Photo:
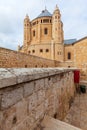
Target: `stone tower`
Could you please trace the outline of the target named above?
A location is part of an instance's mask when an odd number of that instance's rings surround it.
[[[64,53],[63,55],[64,51],[64,48],[63,50],[64,46],[63,43],[64,39],[63,34],[63,24],[61,20],[61,16],[60,11],[57,5],[56,6],[56,7],[53,13],[52,18],[52,41],[54,45],[54,49],[55,47],[53,55],[54,55],[54,57],[53,59],[55,60],[62,61],[64,60],[64,55],[63,57]]]
[[[59,11],[57,4],[56,7],[53,13],[52,19],[53,23],[52,21],[53,24],[52,29],[52,37],[55,43],[62,43],[63,41],[63,25],[61,21],[61,17],[60,10]]]
[[[27,14],[26,17],[24,20],[24,45],[25,47],[29,45],[30,44],[31,36],[31,27],[29,17]]]

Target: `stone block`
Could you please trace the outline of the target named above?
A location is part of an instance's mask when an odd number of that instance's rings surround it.
[[[4,112],[0,111],[0,130],[2,130],[4,124],[3,119],[3,113]]]
[[[34,93],[30,96],[29,97],[28,101],[29,99],[29,113],[33,110],[35,110],[36,109],[38,100],[37,99],[37,95],[38,94]]]
[[[10,107],[15,104],[23,98],[23,87],[19,87],[21,88],[14,89],[10,91],[4,92],[2,96],[1,107],[1,109],[5,109]]]
[[[15,126],[17,122],[16,109],[16,107],[14,106],[10,108],[3,112],[3,130],[11,130],[11,128]]]
[[[44,103],[40,104],[36,109],[36,118],[35,116],[36,120],[39,119],[39,120],[43,118],[44,116]]]
[[[44,81],[45,83],[45,88],[48,89],[49,87],[48,78],[43,79],[46,81]]]
[[[34,91],[34,82],[28,82],[30,83],[25,83],[24,86],[24,97],[31,95]]]
[[[16,84],[17,82],[16,76],[9,71],[7,70],[9,69],[5,69],[1,68],[0,71],[0,88],[7,87],[5,86],[10,86]]]
[[[44,89],[44,79],[39,79],[41,80],[36,80],[35,83],[35,91],[37,91],[41,89]]]
[[[20,124],[16,126],[16,130],[29,130],[30,128],[30,123],[28,119],[29,118],[25,119],[20,123]]]
[[[45,91],[43,90],[41,90],[37,92],[37,99],[38,97],[37,101],[38,99],[38,104],[39,104],[43,103],[41,102],[45,100]]]
[[[23,120],[27,117],[28,113],[27,109],[28,109],[27,101],[23,100],[19,102],[15,105],[16,109],[17,121],[17,123],[22,122],[22,120]]]

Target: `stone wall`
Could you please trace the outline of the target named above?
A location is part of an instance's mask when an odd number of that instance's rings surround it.
[[[58,66],[61,67],[67,67],[65,68],[75,67],[74,64],[74,62],[70,61],[61,62],[55,61],[55,66],[58,67]]]
[[[55,61],[51,60],[49,60],[35,56],[34,56],[27,54],[22,53],[15,51],[3,48],[0,48],[0,67],[6,68],[4,67],[8,68],[17,67],[15,68],[19,67],[22,68],[20,67],[24,68],[27,67],[25,68],[30,67],[55,67]]]
[[[74,62],[74,45],[70,44],[71,45],[65,45],[64,48],[64,61]],[[68,59],[68,53],[72,54],[71,55],[71,57],[72,58]]]
[[[87,80],[87,37],[83,38],[77,41],[77,42],[70,45],[66,45],[65,48],[64,52],[65,50],[65,55],[64,53],[65,57],[65,63],[67,60],[67,64],[69,62],[73,62],[73,65],[78,68],[80,69],[81,73],[81,79],[83,80]],[[68,59],[67,57],[69,51],[71,54],[71,59]]]
[[[51,69],[6,69],[2,68],[4,69],[0,69],[0,130],[37,130],[39,124],[42,120],[45,114],[61,120],[64,118],[68,111],[70,107],[73,100],[75,91],[73,78],[74,78],[73,70],[69,69],[55,69],[49,68]]]

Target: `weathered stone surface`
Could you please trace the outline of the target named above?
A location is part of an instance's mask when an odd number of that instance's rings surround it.
[[[0,88],[1,88],[11,85],[9,86],[16,84],[17,83],[16,76],[6,69],[0,68]]]
[[[1,88],[17,84],[19,83],[28,82],[32,80],[43,78],[48,77],[46,76],[50,76],[57,74],[59,75],[61,72],[65,72],[73,70],[71,69],[66,69],[62,68],[64,69],[57,68],[55,69],[51,68],[47,69],[48,68],[40,69],[42,68],[34,69],[36,68],[32,69],[23,69],[25,68],[21,69],[4,69],[0,68],[0,88]],[[50,77],[49,82],[49,84],[52,84],[52,78]],[[44,87],[45,86],[41,86],[44,84],[43,82],[45,81],[42,81],[43,79],[41,81],[42,83],[40,84],[43,84],[40,86]]]
[[[39,120],[43,118],[44,116],[44,103],[43,103],[39,105],[36,110],[36,118],[35,116],[36,120],[39,119]]]
[[[69,102],[70,98],[74,96],[74,91],[73,74],[72,76],[73,71],[71,70],[62,69],[55,68],[57,69],[48,68],[50,69],[42,69],[38,68],[40,69],[7,69],[8,73],[9,72],[17,78],[18,77],[16,84],[13,83],[13,85],[9,86],[11,84],[8,84],[8,87],[4,87],[6,86],[0,88],[0,111],[1,117],[0,122],[2,125],[0,126],[2,129],[0,130],[31,130],[39,128],[40,127],[38,127],[45,114],[49,115],[53,117],[57,117],[59,119],[63,119],[65,116],[69,108]],[[34,77],[30,79],[29,76]],[[62,70],[63,75],[61,73]],[[70,79],[69,77],[70,75]],[[66,82],[67,80],[67,84]],[[72,81],[72,85],[71,83]]]
[[[35,83],[35,91],[37,91],[44,88],[44,79],[39,79],[41,80],[36,80]]]
[[[56,120],[50,117],[46,116],[45,117],[41,124],[40,128],[42,128],[44,130],[82,130],[80,129],[68,124],[58,120]]]
[[[16,130],[29,130],[30,126],[30,123],[28,119],[26,119],[22,121],[16,128]]]
[[[15,105],[16,109],[17,123],[21,122],[27,117],[28,113],[27,108],[28,110],[27,106],[28,108],[27,103],[27,101],[25,100],[23,100],[19,102]]]
[[[33,110],[37,107],[37,102],[38,102],[37,98],[37,94],[36,93],[32,94],[29,98],[29,112],[31,112]]]
[[[3,112],[0,111],[0,130],[2,130],[3,126]]]
[[[28,82],[30,83],[25,83],[24,86],[24,97],[28,96],[32,94],[34,90],[34,82]]]
[[[87,130],[87,93],[85,94],[81,94],[76,96],[71,108],[64,120],[66,122],[70,124],[83,129],[83,130]]]
[[[11,91],[4,92],[2,96],[1,107],[1,109],[5,109],[9,107],[10,107],[15,104],[23,98],[23,87],[19,87],[21,88],[14,89]]]
[[[3,112],[3,129],[8,130],[9,130],[16,125],[17,121],[16,111],[16,107],[15,106],[11,107],[11,108],[6,110],[6,111]]]
[[[32,56],[28,54],[21,53],[17,51],[14,51],[9,49],[1,48],[0,46],[0,67],[7,68],[11,68],[12,67],[17,68],[18,67],[23,68],[28,67],[32,68],[30,67],[36,67],[36,66],[40,67],[44,66],[42,67],[49,67],[47,66],[51,67],[54,67],[55,66],[55,62],[51,60],[47,59],[49,60],[41,58],[36,56]]]
[[[45,91],[43,90],[39,90],[37,94],[38,105],[39,104],[41,104],[45,99]]]

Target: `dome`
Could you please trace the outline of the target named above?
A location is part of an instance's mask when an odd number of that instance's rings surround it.
[[[45,17],[52,17],[52,14],[46,9],[41,12],[41,14],[36,18]]]

